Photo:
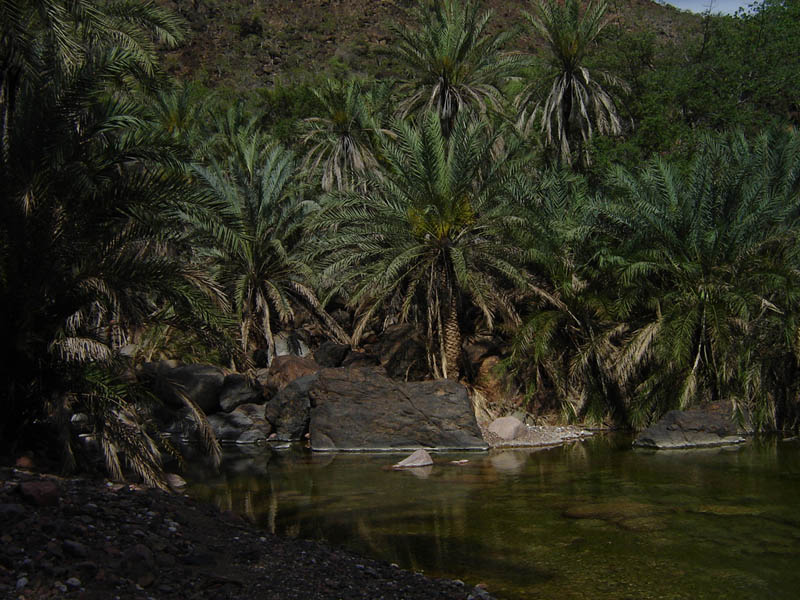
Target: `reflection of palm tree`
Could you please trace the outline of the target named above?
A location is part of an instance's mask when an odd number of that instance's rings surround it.
[[[362,82],[353,79],[345,81],[329,80],[320,88],[313,91],[323,110],[325,115],[305,119],[306,133],[302,141],[311,146],[306,156],[305,166],[313,171],[322,166],[322,190],[331,191],[335,185],[337,190],[352,189],[352,177],[363,177],[366,172],[377,167],[377,161],[373,149],[376,136],[383,133],[377,123],[372,100],[387,92],[383,88],[373,91],[366,90]]]
[[[448,137],[453,128],[458,113],[466,105],[485,111],[489,105],[499,106],[502,101],[498,85],[518,70],[519,57],[501,53],[502,48],[511,36],[509,32],[492,36],[485,33],[491,12],[480,13],[477,0],[442,0],[431,3],[420,0],[414,14],[420,28],[415,30],[405,27],[398,30],[397,55],[411,74],[411,78],[400,87],[408,93],[407,99],[401,105],[405,113],[422,108],[435,110],[440,119],[443,136]]]
[[[322,308],[314,293],[304,282],[311,278],[309,268],[299,259],[294,246],[299,242],[301,220],[308,205],[288,194],[288,185],[294,171],[293,155],[281,146],[273,146],[260,134],[249,134],[245,132],[228,141],[228,146],[234,150],[225,165],[213,163],[209,168],[198,166],[194,169],[217,203],[217,211],[194,214],[190,223],[207,238],[208,256],[232,299],[240,324],[241,348],[245,353],[260,347],[268,347],[271,358],[275,351],[273,330],[276,323],[288,324],[294,317],[293,303],[300,302],[311,307],[342,343],[349,341],[347,336]]]
[[[474,121],[456,126],[449,140],[445,139],[438,118],[432,113],[418,130],[403,122],[395,127],[396,140],[387,140],[382,151],[389,168],[381,177],[372,177],[365,193],[338,194],[329,199],[314,219],[314,225],[323,238],[316,243],[315,253],[325,266],[325,275],[335,283],[335,290],[349,293],[352,305],[363,311],[354,335],[355,344],[372,315],[394,303],[402,320],[413,318],[426,323],[432,371],[438,376],[458,378],[461,343],[460,315],[469,301],[482,310],[490,327],[497,309],[512,311],[501,289],[508,280],[520,282],[522,278],[514,264],[514,253],[501,242],[499,229],[507,215],[503,212],[499,170],[491,157],[493,138],[483,134],[481,125]]]
[[[608,5],[601,0],[595,5],[590,1],[582,12],[580,0],[533,0],[533,13],[525,15],[533,28],[544,39],[549,56],[550,90],[544,95],[535,81],[516,99],[522,110],[522,123],[528,129],[532,123],[541,120],[541,127],[546,136],[546,143],[556,151],[562,160],[571,163],[574,150],[582,149],[582,159],[588,163],[587,144],[595,133],[616,135],[622,132],[622,126],[612,97],[597,79],[597,75],[616,85],[623,85],[621,81],[604,72],[591,74],[584,63],[591,47],[608,22],[603,19]]]

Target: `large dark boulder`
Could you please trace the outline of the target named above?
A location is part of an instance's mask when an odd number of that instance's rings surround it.
[[[702,410],[690,410],[684,411],[674,410],[668,412],[657,423],[642,431],[633,443],[635,447],[662,449],[673,449],[706,447],[742,443],[745,439],[737,434],[737,426],[728,418],[718,413]]]
[[[219,403],[220,407],[223,412],[231,412],[237,407],[243,404],[262,404],[264,401],[263,390],[245,375],[237,373],[233,373],[226,376],[222,387],[219,394]]]
[[[320,371],[308,393],[311,403],[310,434],[312,449],[319,450],[409,449],[422,447],[431,448],[486,449],[487,445],[481,436],[466,388],[456,382],[447,380],[407,383],[392,380],[374,369],[327,369]]]
[[[333,368],[341,366],[344,360],[350,351],[350,346],[345,344],[341,344],[331,341],[324,341],[314,353],[314,360],[320,367],[327,368]]]
[[[153,371],[150,377],[153,391],[164,403],[173,408],[181,408],[184,404],[180,395],[184,395],[195,402],[207,415],[219,411],[219,395],[226,377],[219,368],[209,365],[193,364],[173,367],[163,366]]]
[[[317,374],[313,373],[296,379],[287,385],[267,402],[264,409],[264,417],[271,425],[278,440],[300,440],[308,430],[311,406],[308,392],[317,380]]]
[[[225,443],[254,444],[267,439],[272,431],[270,424],[260,416],[261,407],[253,404],[243,404],[230,413],[218,413],[209,417],[208,420],[218,440]]]

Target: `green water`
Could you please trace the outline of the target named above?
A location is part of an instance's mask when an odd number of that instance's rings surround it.
[[[191,486],[190,493],[252,517],[263,528],[283,535],[322,540],[429,575],[462,579],[469,584],[484,582],[499,599],[719,599],[800,598],[800,443],[771,439],[751,440],[745,446],[708,450],[656,452],[632,450],[627,437],[599,436],[585,442],[544,450],[509,450],[484,453],[436,454],[434,467],[403,472],[383,470],[402,455],[316,454],[301,450],[228,457],[223,475]],[[448,462],[467,458],[462,466]]]

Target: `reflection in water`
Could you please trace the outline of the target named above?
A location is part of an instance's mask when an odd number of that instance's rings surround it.
[[[549,449],[434,455],[435,466],[398,472],[384,469],[398,460],[398,454],[313,454],[302,450],[227,457],[225,474],[215,480],[199,472],[189,492],[248,515],[266,529],[279,534],[324,540],[431,575],[449,576],[473,583],[485,580],[496,597],[510,599],[547,598],[795,598],[800,585],[800,515],[796,509],[800,486],[800,443],[758,438],[741,447],[695,451],[655,452],[631,450],[627,437],[599,436],[581,443]],[[467,458],[466,464],[450,463]]]

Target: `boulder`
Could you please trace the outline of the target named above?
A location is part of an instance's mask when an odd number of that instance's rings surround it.
[[[317,372],[294,380],[281,390],[264,406],[264,417],[271,425],[276,435],[276,439],[286,441],[302,439],[308,429],[311,405],[309,395],[309,390],[317,380]]]
[[[278,393],[290,383],[299,378],[315,373],[319,370],[319,366],[312,358],[293,356],[277,356],[273,362],[265,379],[259,376],[259,380],[263,382],[265,395],[268,399]]]
[[[392,466],[397,469],[424,467],[433,465],[433,461],[429,453],[424,449],[418,449],[408,457]]]
[[[254,403],[259,404],[264,402],[263,391],[258,387],[245,375],[237,373],[233,373],[226,376],[222,387],[219,394],[219,406],[223,412],[230,412],[240,405],[245,404]]]
[[[209,417],[208,420],[218,440],[227,443],[250,444],[266,439],[271,434],[271,427],[267,421],[255,415],[250,414],[240,406],[231,413],[218,413]]]
[[[330,341],[326,341],[320,345],[318,349],[314,352],[314,360],[320,367],[327,368],[333,368],[341,366],[344,360],[350,351],[350,346],[345,344],[340,344]]]
[[[310,433],[312,450],[346,450],[434,448],[472,449],[486,449],[487,445],[481,437],[466,388],[456,382],[448,380],[406,383],[392,380],[374,369],[323,369],[308,393],[311,404]]]
[[[741,443],[745,441],[743,437],[737,434],[737,426],[729,419],[720,414],[701,410],[690,410],[684,411],[675,410],[667,412],[657,423],[642,431],[633,443],[635,447],[662,449],[677,449],[716,446]]]
[[[184,394],[193,401],[207,414],[212,414],[219,410],[219,395],[225,380],[225,376],[219,368],[209,365],[194,364],[178,366],[171,368],[162,367],[156,370],[152,380],[153,392],[170,407],[179,408],[184,404],[179,394]]]
[[[489,431],[504,440],[509,441],[513,440],[522,435],[527,429],[525,425],[517,418],[513,416],[506,416],[495,419],[488,427]]]

